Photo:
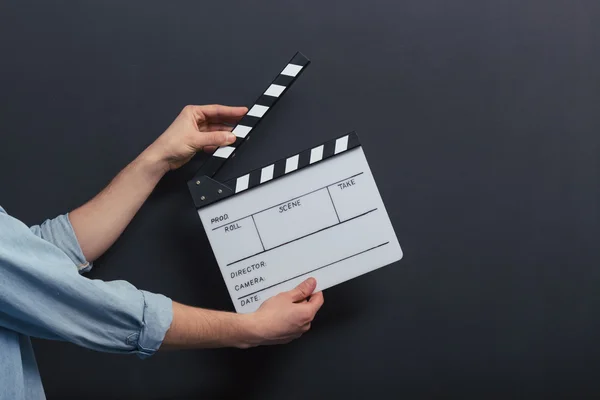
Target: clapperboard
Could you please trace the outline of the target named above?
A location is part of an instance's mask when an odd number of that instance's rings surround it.
[[[309,65],[310,61],[298,51],[285,66],[232,131],[237,137],[235,144],[218,148],[200,168],[195,177],[188,182],[189,189],[235,308],[240,314],[255,311],[265,300],[283,291],[289,290],[311,275],[317,279],[317,291],[325,289],[402,259],[403,254],[356,132],[345,133],[339,137],[257,169],[236,178],[222,182],[214,179],[217,172],[235,153]]]

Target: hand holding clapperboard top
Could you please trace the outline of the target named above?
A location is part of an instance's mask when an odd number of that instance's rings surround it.
[[[400,260],[403,254],[356,133],[345,133],[339,137],[250,172],[237,178],[222,183],[212,178],[245,141],[256,127],[309,65],[310,61],[298,51],[232,131],[237,137],[235,144],[218,148],[188,183],[189,189],[237,313],[252,313],[267,299],[281,292],[291,290],[310,275],[317,280],[317,292]]]

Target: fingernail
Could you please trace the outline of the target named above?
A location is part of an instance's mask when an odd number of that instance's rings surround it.
[[[229,143],[234,143],[236,140],[236,136],[232,133],[231,133],[228,135],[228,139]]]

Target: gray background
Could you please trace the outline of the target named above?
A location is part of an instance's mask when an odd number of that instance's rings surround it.
[[[148,360],[92,352],[65,343],[34,342],[49,399],[67,398],[361,398],[504,397],[548,398],[566,395],[599,395],[600,259],[596,246],[599,235],[600,26],[599,1],[524,0],[506,1],[457,0],[365,1],[4,1],[0,2],[0,203],[13,215],[32,225],[84,203],[169,125],[181,108],[188,103],[251,104],[282,64],[298,49],[314,62],[221,177],[230,177],[356,128],[405,253],[403,261],[325,292],[326,303],[309,334],[291,345],[239,351],[230,349],[159,354]],[[233,309],[185,184],[202,160],[197,159],[186,168],[167,176],[113,249],[98,262],[91,278],[129,280],[140,288],[160,292],[187,304],[222,309]]]

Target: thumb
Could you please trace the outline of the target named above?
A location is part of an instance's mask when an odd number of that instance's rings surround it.
[[[305,299],[312,294],[316,287],[316,281],[314,278],[310,278],[299,284],[296,288],[293,289],[288,292],[290,296],[294,302],[298,302]]]
[[[236,141],[236,137],[233,133],[226,131],[215,131],[213,132],[200,132],[195,135],[194,147],[198,148],[202,148],[206,146],[223,146],[231,144]]]

